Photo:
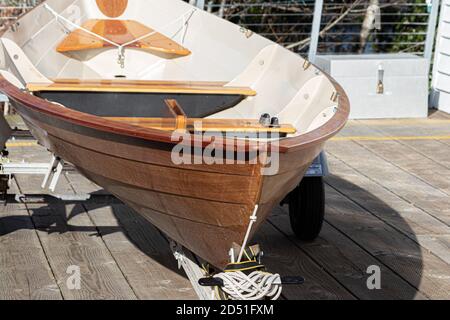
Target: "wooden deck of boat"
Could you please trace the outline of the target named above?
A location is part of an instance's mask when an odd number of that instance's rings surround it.
[[[306,279],[305,285],[285,287],[283,295],[284,299],[450,299],[450,115],[435,113],[425,120],[394,120],[352,121],[340,135],[326,146],[332,174],[326,179],[327,195],[326,220],[321,237],[313,243],[302,243],[294,238],[290,229],[286,208],[278,207],[256,238],[265,249],[265,261],[271,271],[287,275],[303,275]],[[76,173],[69,172],[61,179],[56,194],[75,194],[95,192],[97,196],[84,203],[67,203],[50,199],[40,203],[9,203],[0,209],[0,299],[192,299],[196,297],[186,277],[178,270],[166,241],[152,226],[123,205],[108,200],[97,187]],[[49,160],[49,154],[28,141],[14,141],[9,148],[13,158],[26,158],[28,162]],[[40,193],[40,177],[18,176],[11,193]],[[72,265],[80,266],[82,281],[80,290],[69,290],[66,285],[67,268]],[[381,290],[369,290],[366,284],[368,267],[373,265],[381,267]]]

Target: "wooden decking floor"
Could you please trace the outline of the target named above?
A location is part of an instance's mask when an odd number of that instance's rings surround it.
[[[397,120],[351,121],[343,132],[326,147],[332,174],[326,179],[327,196],[326,221],[320,238],[310,244],[296,240],[290,228],[286,207],[278,207],[255,239],[265,250],[265,262],[270,270],[285,275],[303,275],[307,280],[303,286],[286,286],[283,295],[284,299],[450,299],[450,115],[435,113],[425,120]],[[0,299],[196,299],[195,293],[185,275],[178,269],[167,242],[156,229],[125,206],[111,199],[96,186],[75,172],[67,172],[60,181],[55,194],[73,194],[96,193],[95,198],[85,202],[64,202],[50,197],[34,203],[9,202],[0,208]],[[11,158],[32,161],[48,161],[49,154],[30,142],[16,141],[10,143]],[[11,190],[12,194],[42,194],[39,176],[17,176]],[[369,290],[367,286],[368,267],[376,265],[381,269],[381,290]],[[69,266],[79,266],[81,273],[81,285],[79,290],[69,290],[67,284]]]

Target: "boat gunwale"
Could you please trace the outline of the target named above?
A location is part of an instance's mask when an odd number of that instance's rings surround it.
[[[58,105],[21,90],[0,75],[0,90],[13,100],[21,103],[26,107],[35,111],[55,117],[74,124],[105,132],[139,138],[146,140],[171,144],[175,145],[181,143],[172,139],[172,132],[166,132],[161,130],[146,128],[124,123],[120,123],[89,114],[81,112]],[[350,109],[348,97],[341,86],[333,79],[328,75],[325,74],[331,83],[333,84],[338,95],[338,105],[337,112],[323,125],[307,133],[292,137],[280,139],[273,149],[283,153],[291,152],[305,148],[313,144],[322,142],[329,139],[340,131],[345,125],[349,115]],[[227,150],[243,151],[248,152],[272,150],[272,142],[265,143],[249,141],[244,139],[233,139],[233,141],[227,141],[231,139],[224,139],[222,144],[216,142],[215,147]],[[192,146],[198,146],[207,147],[211,145],[211,140],[208,136],[206,140],[200,135],[192,134],[190,139],[183,139],[183,143],[188,143]]]

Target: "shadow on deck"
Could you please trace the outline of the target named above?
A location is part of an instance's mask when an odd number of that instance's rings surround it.
[[[387,243],[385,236],[389,230],[384,230],[379,237],[380,228],[385,228],[385,223],[341,194],[339,190],[330,186],[327,195],[327,215],[323,233],[316,241],[308,243],[301,242],[295,239],[289,225],[287,210],[281,207],[276,208],[269,222],[264,225],[254,241],[259,243],[265,251],[265,262],[270,271],[286,275],[300,275],[306,277],[306,283],[298,287],[285,287],[284,297],[288,299],[343,299],[390,298],[412,299],[416,297],[423,271],[422,255],[420,246],[412,246],[407,255],[399,255],[395,247],[397,239],[393,238],[393,243]],[[0,237],[24,229],[35,229],[49,234],[86,233],[91,237],[104,237],[116,233],[122,233],[141,251],[150,258],[175,274],[186,276],[178,268],[167,244],[154,239],[162,239],[157,229],[142,217],[128,209],[118,200],[101,192],[92,193],[92,199],[82,203],[75,201],[62,201],[51,196],[33,196],[25,200],[31,215],[32,224],[28,216],[14,216],[0,217]],[[369,192],[337,176],[333,176],[328,179],[333,186],[337,185],[380,209],[389,220],[397,222],[395,227],[408,234],[404,241],[418,242],[408,225],[394,209]],[[370,291],[366,285],[368,263],[379,265],[382,271],[388,273],[385,279],[396,278],[394,282],[399,281],[401,292],[390,292],[392,283],[378,291]],[[101,225],[95,219],[96,209],[111,207],[119,226]],[[91,226],[72,225],[71,221],[81,214],[88,212],[95,224]],[[408,268],[408,278],[402,280],[402,275],[390,266],[390,262]],[[17,200],[10,196],[7,203],[13,203]],[[109,250],[114,254],[114,247]]]

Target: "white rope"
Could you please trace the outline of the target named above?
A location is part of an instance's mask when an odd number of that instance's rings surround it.
[[[267,297],[273,300],[277,300],[281,295],[282,291],[281,278],[279,274],[272,274],[259,271],[255,271],[248,275],[240,271],[236,272],[228,272],[215,275],[214,277],[223,280],[224,286],[220,289],[229,296],[233,300],[260,300]]]
[[[114,42],[77,24],[71,21],[58,13],[45,2],[44,6],[55,18],[57,21],[61,20],[75,28],[87,33],[104,41],[105,42],[118,48],[118,62],[124,69],[125,49],[126,47],[132,44],[140,41],[153,35],[158,33],[158,31],[154,30],[135,39],[123,44],[119,44]],[[198,9],[194,8],[186,12],[176,19],[165,25],[161,29],[163,30],[176,23],[181,20],[183,21],[183,30],[185,30],[184,34],[186,34],[188,25],[190,20],[194,14]],[[187,14],[188,16],[186,20]],[[183,41],[184,44],[184,38]]]
[[[228,272],[218,274],[213,277],[223,280],[224,286],[220,289],[224,292],[233,300],[260,300],[267,297],[276,300],[281,296],[282,288],[281,278],[279,274],[275,274],[259,271],[254,271],[248,275],[240,271]],[[247,230],[238,258],[237,263],[240,263],[247,245],[250,234],[254,224],[257,220],[258,205],[256,205],[250,220]]]
[[[66,18],[59,14],[52,8],[46,3],[44,3],[44,7],[52,14],[54,15],[57,20],[61,20],[75,28],[80,29],[85,32],[106,42],[114,46],[119,47],[120,47],[120,45],[102,36],[84,28],[80,26]]]

